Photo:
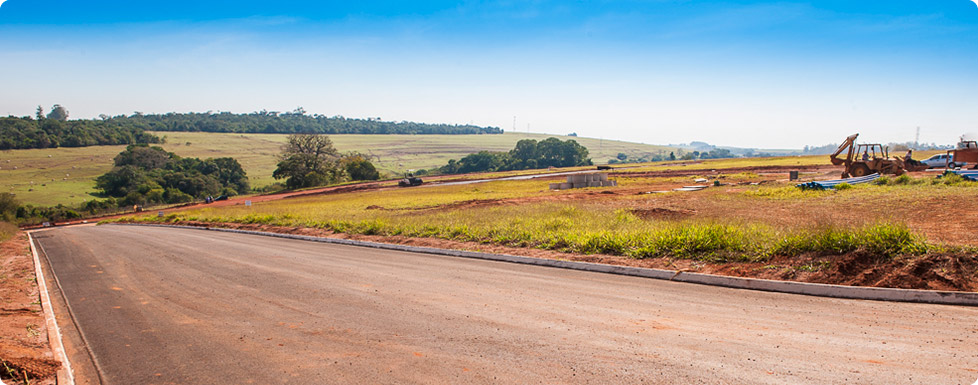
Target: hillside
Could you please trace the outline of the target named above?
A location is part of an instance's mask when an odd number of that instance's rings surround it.
[[[0,151],[0,191],[12,192],[24,203],[39,205],[75,204],[91,199],[94,191],[94,178],[111,169],[113,157],[123,150],[126,146],[93,146],[76,148],[59,148]],[[467,154],[483,150],[504,151],[511,149],[517,141],[527,138],[541,140],[553,135],[508,133],[499,135],[330,135],[339,151],[358,151],[374,155],[379,159],[377,166],[384,172],[398,175],[407,171],[444,165],[450,158],[458,159]],[[235,157],[249,174],[251,186],[261,187],[275,182],[271,176],[281,144],[285,142],[286,134],[239,134],[172,132],[153,132],[168,141],[162,147],[183,157]],[[588,148],[595,163],[602,164],[619,153],[626,153],[631,157],[671,151],[669,147],[587,138],[572,138]],[[569,137],[557,136],[563,140]]]

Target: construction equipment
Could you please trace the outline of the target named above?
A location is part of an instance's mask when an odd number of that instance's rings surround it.
[[[857,177],[863,177],[874,173],[900,175],[905,172],[905,165],[904,160],[896,156],[890,158],[887,147],[880,144],[856,144],[855,140],[860,134],[856,133],[848,137],[830,157],[833,165],[844,165],[845,169],[842,174],[842,178]],[[838,157],[842,152],[846,152],[845,158]]]
[[[408,176],[408,177],[403,179],[398,182],[399,187],[406,187],[419,186],[423,184],[423,180],[421,178],[412,176]]]
[[[967,141],[963,139],[957,145],[956,149],[947,151],[949,162],[951,158],[954,162],[959,164],[966,163],[973,165],[973,168],[978,169],[978,142],[974,141]]]

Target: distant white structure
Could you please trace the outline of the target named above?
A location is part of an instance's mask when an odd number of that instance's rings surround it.
[[[567,183],[552,183],[548,186],[553,190],[560,190],[576,188],[595,187],[606,187],[617,186],[617,182],[608,179],[608,174],[602,173],[595,173],[591,174],[577,174],[567,176]]]

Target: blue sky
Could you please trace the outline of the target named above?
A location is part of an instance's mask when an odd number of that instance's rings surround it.
[[[291,110],[300,105],[311,113],[430,122],[465,123],[497,126],[518,131],[561,133],[662,144],[697,140],[742,147],[791,148],[836,142],[857,131],[868,141],[910,141],[921,126],[921,142],[953,143],[962,134],[978,130],[978,6],[970,0],[899,1],[607,1],[363,2],[243,1],[98,2],[7,0],[0,9],[0,115],[30,115],[38,105],[64,104],[75,118],[150,112]]]

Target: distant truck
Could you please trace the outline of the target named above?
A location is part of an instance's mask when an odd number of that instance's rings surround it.
[[[408,177],[403,179],[398,182],[399,187],[406,187],[419,186],[423,184],[423,180],[421,178],[411,176],[413,177]]]

